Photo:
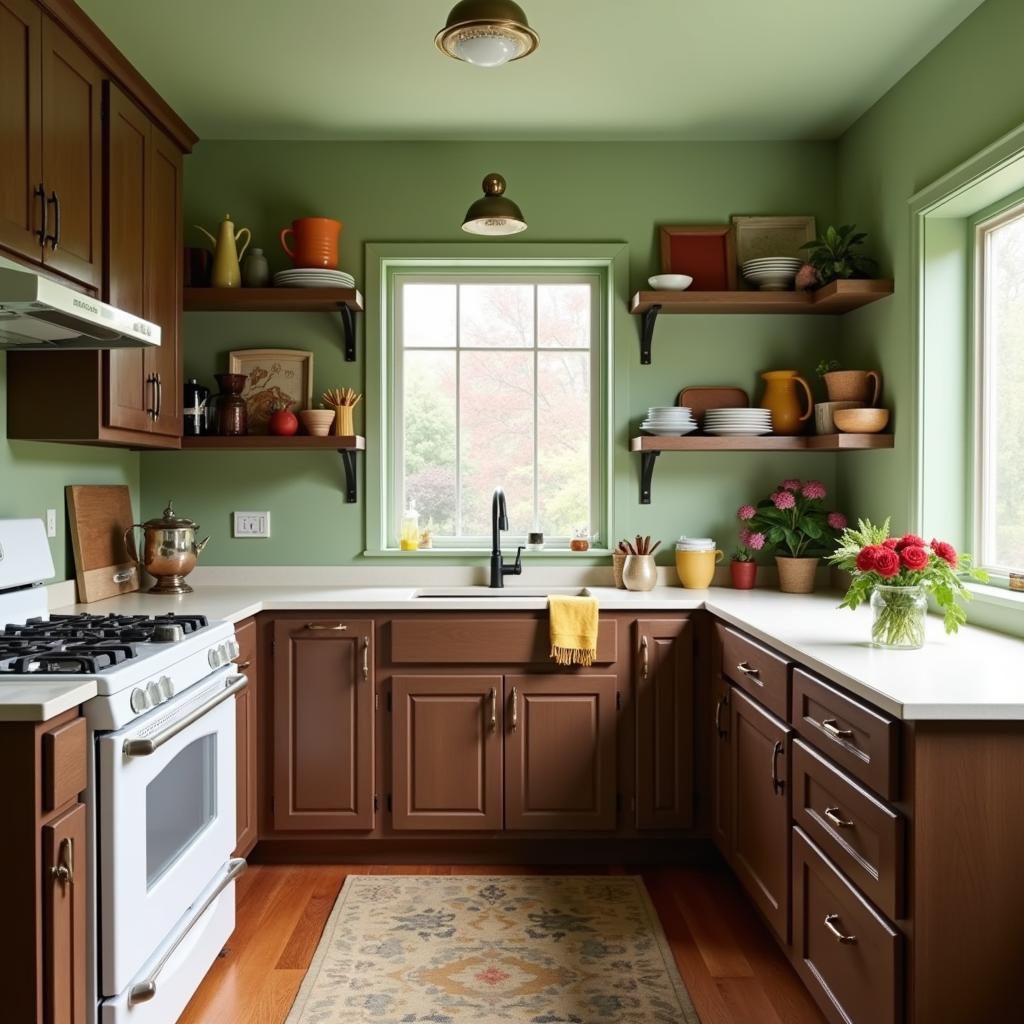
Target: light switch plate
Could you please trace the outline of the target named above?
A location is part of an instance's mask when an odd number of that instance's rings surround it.
[[[237,538],[270,538],[271,532],[270,511],[234,511],[233,516],[233,536]]]
[[[48,539],[56,537],[56,509],[46,509],[46,531]]]

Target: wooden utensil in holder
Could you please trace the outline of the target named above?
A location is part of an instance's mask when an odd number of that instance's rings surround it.
[[[335,411],[334,430],[334,436],[351,436],[355,434],[353,410],[363,396],[351,388],[333,388],[325,391],[322,396],[322,402],[326,407]]]

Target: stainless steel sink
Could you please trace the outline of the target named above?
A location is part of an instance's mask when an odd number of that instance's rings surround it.
[[[421,588],[415,591],[413,597],[420,599],[438,599],[519,598],[536,599],[545,598],[551,595],[570,596],[590,596],[590,590],[585,587],[538,587],[534,588],[510,586],[502,588],[492,588],[485,586]]]

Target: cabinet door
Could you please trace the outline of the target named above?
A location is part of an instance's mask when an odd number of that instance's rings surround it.
[[[149,247],[149,222],[147,194],[151,159],[151,125],[148,117],[112,83],[107,83],[106,151],[107,171],[106,285],[104,296],[109,303],[145,318],[147,314],[147,284],[146,273]],[[150,431],[156,407],[155,389],[147,368],[147,350],[126,348],[112,350],[105,354],[107,373],[107,426],[131,430]]]
[[[257,816],[257,699],[258,676],[257,663],[257,632],[255,622],[251,619],[236,627],[236,639],[239,645],[237,668],[248,676],[249,685],[236,696],[236,812],[237,824],[235,857],[246,856],[255,844],[258,835]]]
[[[49,202],[49,230],[52,241],[44,243],[43,261],[49,266],[97,289],[101,283],[102,241],[102,71],[85,50],[51,19],[44,17],[42,23],[42,158],[43,180]]]
[[[612,829],[616,827],[616,677],[611,675],[537,675],[507,675],[505,679],[505,820],[507,829],[562,830],[589,830]]]
[[[86,1020],[86,855],[86,809],[84,804],[77,804],[42,828],[43,940],[44,962],[43,999],[45,1024],[85,1024]]]
[[[729,861],[732,855],[733,799],[730,686],[722,676],[715,674],[712,685],[713,711],[712,729],[711,822],[712,839],[723,856]]]
[[[639,620],[636,625],[637,645],[635,659],[637,789],[636,802],[637,828],[686,828],[693,822],[693,628],[690,619]]]
[[[374,733],[373,622],[369,620],[320,620],[308,622],[277,621],[274,626],[274,668],[273,691],[274,752],[273,825],[278,830],[321,830],[370,829],[373,825],[373,737]]]
[[[734,686],[730,690],[733,791],[733,867],[739,879],[783,942],[789,942],[790,867],[790,839],[788,769],[791,730]]]
[[[3,158],[0,162],[0,245],[37,261],[41,259],[42,247],[40,230],[42,222],[41,199],[37,192],[42,187],[41,152],[41,12],[33,0],[0,0],[0,137],[3,141]]]
[[[503,708],[501,676],[394,676],[392,686],[393,730],[393,763],[392,825],[396,829],[496,830],[502,827],[502,769],[501,765]]]

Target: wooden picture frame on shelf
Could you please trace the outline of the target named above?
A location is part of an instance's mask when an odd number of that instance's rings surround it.
[[[731,224],[724,225],[660,226],[661,273],[684,273],[694,278],[689,291],[731,291],[737,288],[734,230]]]
[[[312,407],[313,373],[313,352],[291,349],[251,349],[230,351],[229,356],[229,372],[246,374],[248,378],[242,392],[248,410],[248,434],[267,434],[270,416],[282,403],[295,412]]]

